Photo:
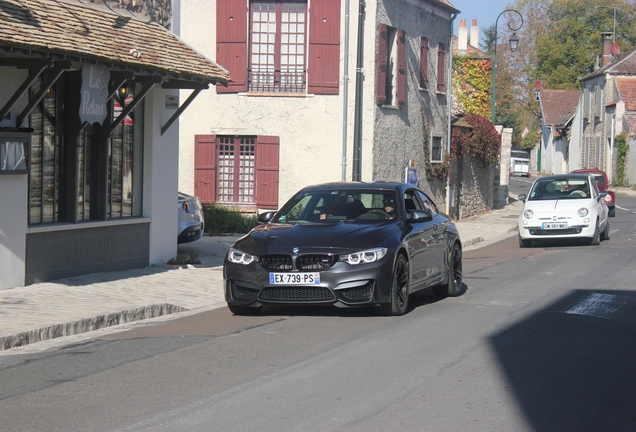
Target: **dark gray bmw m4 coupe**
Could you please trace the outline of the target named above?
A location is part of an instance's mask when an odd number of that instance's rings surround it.
[[[461,293],[462,271],[462,252],[460,238],[455,226],[422,191],[410,184],[381,182],[371,183],[346,183],[342,182],[310,186],[299,191],[279,211],[262,213],[257,220],[261,223],[231,247],[224,261],[225,296],[229,309],[236,315],[258,314],[265,304],[314,305],[333,305],[339,307],[354,307],[373,306],[383,315],[402,315],[406,312],[410,294],[430,288],[437,297],[457,296]]]

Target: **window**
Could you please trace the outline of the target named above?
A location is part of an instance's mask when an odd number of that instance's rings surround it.
[[[376,103],[382,105],[396,105],[403,106],[406,101],[406,64],[405,41],[405,35],[404,31],[389,27],[384,24],[379,24],[376,96]]]
[[[432,138],[431,149],[431,162],[441,162],[443,161],[442,154],[442,137],[437,136],[433,136]]]
[[[98,137],[106,126],[79,124],[79,119],[72,108],[62,109],[64,103],[72,104],[72,99],[64,102],[63,94],[79,94],[80,78],[73,73],[68,73],[51,88],[29,116],[30,127],[34,129],[31,140],[31,168],[29,178],[29,202],[28,223],[35,224],[62,222],[75,222],[137,216],[141,215],[142,150],[143,104],[139,104],[111,133],[105,146],[98,145]],[[118,100],[119,95],[110,100],[113,119],[118,115],[117,106],[120,110],[133,100],[136,87],[128,86],[126,100]],[[31,95],[35,95],[43,85],[40,78],[31,88]],[[72,136],[79,136],[78,140],[68,139]]]
[[[423,37],[422,36],[420,43],[420,80],[419,85],[421,89],[429,89],[428,76],[428,60],[429,52],[428,39]]]
[[[196,135],[195,140],[195,194],[201,198],[202,202],[208,203],[215,202],[249,208],[278,208],[278,178],[279,138],[270,136],[238,136]]]
[[[602,87],[598,84],[595,88],[595,117],[600,117],[602,114]]]
[[[234,81],[228,84],[227,88],[220,86],[216,87],[218,93],[256,92],[263,93],[293,93],[338,94],[339,87],[340,35],[340,0],[312,0],[312,7],[308,17],[307,1],[267,0],[255,1],[217,0],[217,62],[227,68]],[[309,37],[307,41],[307,19],[310,23]]]
[[[585,168],[589,167],[589,163],[590,143],[590,137],[585,137],[584,141],[584,145],[582,155],[582,167]]]
[[[446,80],[445,76],[446,66],[446,53],[445,44],[439,42],[438,47],[438,51],[437,74],[437,91],[444,93],[446,90]]]

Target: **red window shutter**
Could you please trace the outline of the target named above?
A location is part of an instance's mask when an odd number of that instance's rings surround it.
[[[308,92],[315,94],[329,94],[334,95],[339,93],[340,25],[340,0],[315,0],[311,1],[310,18],[308,77]]]
[[[445,45],[439,42],[438,48],[437,83],[437,92],[445,92],[446,88],[445,81],[445,57],[446,59]]]
[[[217,0],[217,51],[216,62],[223,67],[228,70],[232,81],[228,82],[228,88],[221,85],[216,86],[217,93],[235,93],[243,91],[247,91],[247,7],[245,1],[229,0]]]
[[[404,30],[398,30],[397,47],[397,61],[398,65],[397,69],[397,100],[399,106],[404,106],[406,103],[406,63],[405,34]]]
[[[274,209],[278,208],[279,172],[279,150],[280,138],[277,136],[258,136],[256,143],[256,162],[255,185],[255,200],[257,208]]]
[[[195,135],[195,195],[199,196],[203,204],[210,204],[216,200],[216,147],[217,149],[216,135]]]
[[[421,38],[420,55],[420,87],[424,89],[429,89],[428,78],[428,58],[429,54],[428,39],[426,38]]]
[[[376,104],[382,104],[386,102],[386,85],[388,62],[388,30],[386,24],[379,24],[378,35],[378,49],[376,81]]]

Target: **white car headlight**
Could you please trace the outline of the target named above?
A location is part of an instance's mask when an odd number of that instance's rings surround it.
[[[528,209],[524,211],[524,217],[527,219],[531,219],[533,216],[533,211],[530,209]]]
[[[588,209],[584,207],[581,207],[577,212],[578,216],[580,217],[584,217],[588,215]]]
[[[235,249],[230,249],[228,253],[228,259],[230,262],[244,265],[248,265],[253,262],[257,260],[257,256],[251,255]]]
[[[340,256],[339,260],[347,263],[351,265],[354,265],[366,263],[371,263],[379,260],[387,254],[387,248],[377,248],[349,254]]]

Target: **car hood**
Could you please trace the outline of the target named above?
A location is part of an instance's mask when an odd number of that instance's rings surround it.
[[[594,204],[594,199],[563,199],[561,200],[545,200],[527,201],[524,206],[524,210],[529,209],[536,213],[553,212],[575,212],[582,207],[591,208]]]
[[[345,222],[337,222],[333,223],[297,224],[265,224],[255,228],[245,236],[239,239],[232,247],[253,255],[276,254],[291,254],[292,248],[298,248],[298,253],[321,253],[344,254],[380,246],[391,247],[391,240],[398,245],[400,240],[399,235],[400,229],[396,222],[376,224],[361,224]]]

